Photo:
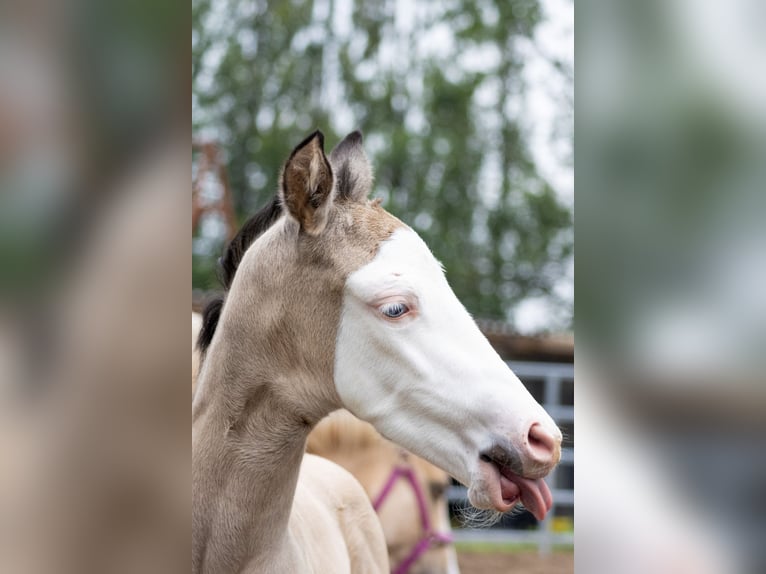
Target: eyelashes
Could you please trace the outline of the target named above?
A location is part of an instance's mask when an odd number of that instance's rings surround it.
[[[397,319],[402,317],[410,312],[410,308],[403,302],[392,302],[390,303],[385,303],[379,307],[380,312],[386,317],[390,319]]]

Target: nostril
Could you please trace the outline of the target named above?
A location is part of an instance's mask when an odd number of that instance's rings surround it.
[[[540,462],[551,463],[556,463],[560,457],[561,438],[555,436],[547,430],[539,423],[534,423],[530,428],[528,435],[528,443],[531,456]]]

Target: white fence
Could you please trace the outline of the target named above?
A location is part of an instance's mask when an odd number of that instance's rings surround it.
[[[572,532],[555,532],[553,528],[553,518],[557,516],[557,510],[566,507],[574,509],[574,492],[572,486],[573,481],[574,453],[573,443],[567,446],[567,434],[571,442],[574,422],[573,396],[574,392],[574,368],[573,364],[524,362],[508,362],[509,366],[541,403],[558,424],[565,429],[565,447],[562,451],[562,458],[559,467],[546,479],[552,491],[554,505],[545,521],[539,523],[537,528],[530,530],[521,530],[508,528],[478,529],[456,529],[454,533],[456,541],[465,541],[534,544],[544,554],[550,553],[555,545],[574,545],[574,537]],[[455,486],[450,489],[449,496],[450,502],[460,505],[468,504],[466,489],[461,486]],[[567,473],[566,477],[560,475]]]

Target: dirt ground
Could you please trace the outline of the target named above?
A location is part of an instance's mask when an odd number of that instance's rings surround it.
[[[570,552],[556,552],[546,557],[539,556],[537,552],[494,552],[490,553],[476,552],[459,552],[458,558],[461,574],[574,574],[574,554]]]

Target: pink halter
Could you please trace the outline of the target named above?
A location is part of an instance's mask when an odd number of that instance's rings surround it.
[[[423,536],[404,560],[393,570],[391,574],[407,574],[414,563],[433,546],[451,544],[454,540],[452,535],[448,533],[435,532],[432,527],[427,508],[425,496],[412,468],[408,466],[396,466],[392,471],[382,490],[373,503],[373,508],[378,511],[392,490],[396,482],[400,477],[406,479],[414,492],[420,514]]]

